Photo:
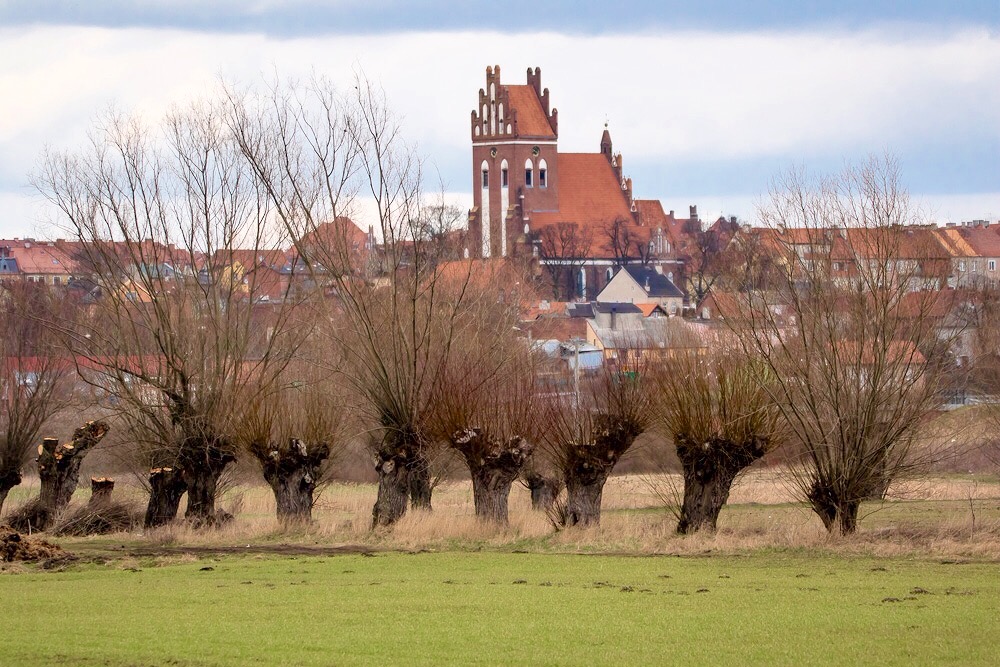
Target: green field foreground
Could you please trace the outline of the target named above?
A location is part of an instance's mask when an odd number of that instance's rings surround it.
[[[104,665],[581,664],[996,665],[1000,648],[1000,564],[904,558],[849,557],[801,552],[760,551],[747,556],[641,557],[502,553],[386,553],[327,556],[260,556],[168,559],[164,557],[71,566],[61,573],[30,569],[0,576],[0,663],[7,665]]]

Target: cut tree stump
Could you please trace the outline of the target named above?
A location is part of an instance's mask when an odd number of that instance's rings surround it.
[[[25,527],[35,530],[44,530],[48,528],[57,514],[66,508],[78,484],[80,466],[86,453],[100,442],[109,430],[108,423],[101,421],[90,421],[75,430],[71,442],[60,444],[58,438],[44,438],[38,449],[37,465],[40,482],[40,493],[38,498],[28,503],[10,519],[15,528]]]
[[[88,505],[94,505],[100,503],[105,503],[109,502],[114,488],[115,482],[114,478],[99,477],[91,477],[91,485],[92,493]]]

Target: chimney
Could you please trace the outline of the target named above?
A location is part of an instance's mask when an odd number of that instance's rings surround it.
[[[689,207],[689,215],[690,219],[694,220],[698,220],[698,213],[696,204]]]

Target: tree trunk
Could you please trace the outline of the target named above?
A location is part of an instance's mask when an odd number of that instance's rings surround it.
[[[291,439],[286,449],[275,446],[257,452],[265,479],[271,487],[275,497],[277,510],[277,517],[283,524],[308,523],[311,519],[311,512],[314,502],[314,492],[321,475],[323,462],[329,457],[329,446],[322,443],[313,446],[310,451],[301,440]]]
[[[227,466],[236,460],[225,440],[200,436],[194,438],[181,451],[181,469],[187,492],[187,508],[184,517],[197,527],[214,525],[220,517],[215,508],[219,481]]]
[[[115,483],[114,479],[110,478],[91,478],[91,485],[92,491],[91,496],[88,502],[89,507],[110,502]]]
[[[451,438],[451,444],[463,454],[471,473],[474,497],[475,513],[479,519],[506,525],[509,521],[508,499],[511,487],[534,448],[524,438],[514,437],[504,441],[498,441],[485,435],[478,429],[468,429],[457,433]]]
[[[431,511],[432,490],[430,464],[425,455],[419,454],[408,464],[409,478],[409,493],[411,508]]]
[[[187,488],[187,507],[184,517],[197,527],[214,525],[216,521],[216,500],[218,485],[223,469],[206,467],[193,470],[185,470],[183,474]]]
[[[613,464],[596,468],[592,465],[588,467],[577,467],[567,471],[566,478],[567,499],[566,510],[566,526],[580,525],[584,526],[598,525],[600,521],[603,487],[613,467]]]
[[[150,496],[144,520],[144,528],[151,528],[166,524],[174,520],[177,515],[181,498],[186,491],[186,487],[181,470],[177,468],[167,467],[151,469],[149,477],[150,487]]]
[[[591,443],[567,446],[563,472],[567,491],[567,501],[565,519],[567,526],[599,524],[600,520],[603,486],[620,458],[631,446],[641,432],[641,428],[632,422],[609,415],[602,415],[595,420],[594,431],[598,434]]]
[[[847,494],[840,493],[835,489],[829,488],[819,480],[815,480],[808,494],[808,499],[812,508],[819,516],[828,532],[832,533],[836,531],[843,536],[855,533],[858,525],[858,516],[861,500],[854,498],[846,498],[840,497]]]
[[[679,534],[691,534],[704,528],[714,532],[717,527],[717,520],[722,508],[726,504],[735,475],[733,471],[718,467],[713,474],[704,475],[688,469],[684,469],[684,495],[677,530]]]
[[[12,470],[4,473],[0,473],[0,515],[2,515],[3,506],[10,490],[21,483],[22,479],[20,470]]]
[[[676,450],[683,469],[684,495],[677,530],[681,534],[690,534],[705,528],[715,532],[719,515],[729,496],[733,482],[738,474],[763,456],[767,450],[767,441],[753,437],[743,444],[712,436],[705,442],[696,442],[682,434],[675,434]]]
[[[551,509],[563,486],[562,481],[557,478],[547,477],[538,473],[532,472],[524,475],[524,480],[530,491],[532,505],[532,509],[547,512]]]
[[[110,428],[105,422],[92,421],[75,430],[71,442],[60,445],[58,439],[45,437],[38,451],[39,455],[37,460],[40,483],[40,492],[37,512],[33,522],[38,530],[44,530],[50,525],[55,516],[67,506],[78,484],[80,466],[86,453],[103,439]]]
[[[406,465],[407,459],[380,451],[376,469],[379,479],[377,499],[373,509],[372,527],[391,526],[405,514],[409,498],[410,488],[410,474]]]

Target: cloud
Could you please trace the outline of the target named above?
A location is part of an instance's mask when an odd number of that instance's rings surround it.
[[[905,3],[864,0],[840,0],[836,3],[793,0],[755,0],[749,8],[744,0],[632,0],[617,11],[609,11],[606,0],[508,0],[501,11],[491,11],[484,3],[450,0],[212,0],[103,0],[97,3],[74,0],[8,0],[0,4],[0,25],[53,25],[164,28],[237,33],[258,33],[282,37],[355,34],[373,34],[436,30],[472,30],[487,24],[508,33],[547,30],[581,34],[608,34],[648,30],[683,29],[746,30],[837,26],[850,29],[877,24],[931,25],[937,28],[960,25],[998,25],[1000,14],[992,3],[979,0],[911,0]]]
[[[945,189],[920,181],[921,191],[952,195],[1000,189],[1000,143],[1000,37],[982,28],[943,31],[933,37],[891,29],[864,31],[735,32],[678,31],[620,35],[573,35],[544,32],[509,34],[482,31],[405,33],[276,39],[262,34],[229,34],[186,31],[35,26],[29,29],[0,29],[0,90],[5,91],[4,113],[0,115],[0,190],[22,187],[45,144],[66,148],[84,141],[94,115],[113,103],[155,119],[172,105],[209,93],[220,75],[250,83],[262,74],[303,75],[315,70],[346,86],[359,68],[383,85],[395,110],[403,117],[406,133],[439,170],[449,190],[468,190],[469,117],[487,65],[501,64],[505,83],[523,83],[527,66],[540,66],[560,116],[560,146],[563,151],[596,151],[604,121],[609,120],[616,148],[624,153],[626,169],[643,197],[663,197],[668,208],[683,208],[669,175],[687,174],[680,184],[684,192],[747,196],[764,190],[776,166],[798,163],[828,165],[887,149],[909,156],[903,168],[924,174],[924,164],[946,164],[950,177]],[[11,214],[0,209],[0,226],[11,225]]]

